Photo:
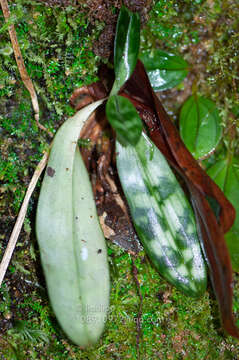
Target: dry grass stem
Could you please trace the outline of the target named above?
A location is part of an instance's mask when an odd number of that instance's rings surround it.
[[[8,267],[14,250],[25,218],[29,202],[32,194],[36,186],[38,180],[47,163],[48,157],[48,153],[45,153],[37,167],[34,173],[30,182],[27,190],[20,210],[15,224],[8,243],[7,247],[0,264],[0,288],[6,272]]]
[[[40,125],[39,118],[39,106],[37,97],[34,86],[31,79],[30,78],[25,67],[24,62],[19,45],[14,24],[10,24],[8,29],[16,61],[22,81],[27,89],[29,91],[33,108],[35,115],[35,119],[38,127],[43,130],[47,132],[50,137],[53,137],[53,134],[41,124]],[[10,17],[10,11],[9,9],[7,0],[0,0],[0,2],[5,20],[6,22],[9,21]]]

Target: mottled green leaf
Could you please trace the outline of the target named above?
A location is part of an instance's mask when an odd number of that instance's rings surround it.
[[[206,268],[200,247],[199,238],[197,234],[197,227],[192,209],[182,189],[165,158],[158,148],[150,140],[143,132],[136,146],[122,146],[116,140],[116,164],[121,185],[125,195],[136,231],[142,244],[150,259],[158,271],[170,282],[186,294],[193,297],[198,297],[204,293],[206,286],[207,279]]]
[[[219,161],[216,164],[209,168],[208,173],[211,177],[216,183],[224,192],[227,197],[232,203],[236,210],[236,219],[233,226],[230,230],[226,235],[226,240],[231,258],[233,269],[238,272],[239,270],[239,158],[234,158],[230,159],[226,158]]]
[[[106,114],[109,122],[116,132],[118,140],[124,145],[128,143],[132,145],[136,145],[140,137],[143,127],[141,119],[138,114],[135,108],[128,99],[117,95],[112,95],[109,99],[106,105]]]
[[[128,10],[126,7],[122,6],[120,12],[117,23],[115,39],[114,46],[114,60],[115,80],[111,95],[115,95],[119,91],[122,86],[129,78],[133,72],[137,61],[140,43],[140,19],[138,13],[134,13]]]
[[[147,52],[143,53],[140,57],[141,61],[143,62],[150,80],[151,85],[155,91],[160,91],[172,88],[176,86],[182,82],[188,73],[188,63],[181,57],[161,50],[157,50],[153,52]]]
[[[181,110],[180,117],[180,134],[185,144],[188,149],[196,159],[202,158],[209,153],[215,149],[217,145],[220,140],[222,132],[222,128],[218,110],[217,109],[215,103],[210,100],[200,96],[193,95],[185,102]]]

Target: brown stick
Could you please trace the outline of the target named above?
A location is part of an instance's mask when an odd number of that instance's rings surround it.
[[[19,45],[14,24],[10,24],[8,29],[16,61],[19,71],[22,80],[30,95],[33,108],[35,115],[35,119],[38,127],[43,130],[47,132],[50,137],[53,137],[53,134],[42,125],[39,121],[39,106],[37,96],[32,81],[29,76],[25,67],[24,62]],[[9,9],[7,0],[0,0],[0,2],[5,20],[7,22],[10,18],[10,11]]]
[[[29,202],[32,194],[36,186],[38,180],[47,163],[48,157],[48,153],[45,153],[40,162],[36,168],[28,187],[27,191],[20,210],[15,224],[12,232],[6,249],[4,255],[0,264],[0,288],[6,272],[8,267],[20,233],[26,214]]]

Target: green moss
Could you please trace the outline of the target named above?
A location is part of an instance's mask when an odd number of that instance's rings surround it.
[[[137,359],[136,336],[137,338],[136,322],[139,305],[139,299],[134,279],[132,273],[132,261],[130,256],[114,245],[110,245],[111,254],[110,259],[111,267],[115,268],[112,279],[111,306],[104,334],[97,347],[83,351],[68,342],[55,320],[53,312],[49,306],[46,293],[39,289],[28,295],[26,294],[18,305],[18,320],[14,323],[14,327],[7,332],[7,340],[22,357],[34,359],[34,353],[41,354],[43,358],[62,359],[112,359],[112,355],[116,359]],[[141,292],[143,296],[143,312],[141,324],[142,332],[140,343],[140,352],[144,359],[205,359],[230,359],[239,357],[239,348],[234,339],[224,337],[216,330],[220,328],[215,302],[207,292],[200,300],[191,299],[183,295],[160,278],[158,274],[152,267],[142,252],[135,260]],[[16,303],[15,299],[9,297],[9,292],[4,285],[2,292],[5,303],[5,307],[0,308],[5,314],[11,311],[11,303]],[[235,302],[235,310],[239,307],[239,303]],[[8,345],[5,351],[10,351]],[[239,290],[237,285],[236,296]]]
[[[12,17],[15,19],[17,35],[27,70],[30,76],[34,82],[38,93],[49,109],[56,112],[59,116],[73,113],[68,106],[68,100],[70,95],[75,88],[84,84],[88,84],[96,80],[97,63],[98,59],[93,55],[92,48],[92,41],[97,37],[100,30],[95,29],[90,31],[86,13],[69,6],[64,11],[60,8],[49,8],[43,5],[38,5],[34,4],[30,5],[28,1],[21,1],[17,0],[15,6],[11,6]],[[4,55],[0,61],[1,80],[0,87],[2,95],[9,96],[15,92],[21,82],[11,49],[7,29],[4,30],[0,46],[0,50]],[[0,17],[0,26],[4,26],[3,17]],[[43,122],[48,122],[43,114]]]
[[[97,60],[92,51],[92,43],[98,35],[100,29],[89,30],[87,15],[84,11],[77,11],[72,7],[67,7],[64,11],[60,8],[51,8],[26,1],[16,1],[14,6],[10,6],[11,10],[11,22],[16,24],[17,35],[27,70],[37,90],[40,107],[40,122],[53,133],[63,120],[74,112],[69,105],[69,98],[74,89],[84,84],[88,84],[96,80]],[[17,68],[10,41],[8,32],[1,13],[0,18],[1,39],[0,44],[0,70],[1,74],[0,85],[0,103],[1,123],[0,128],[2,139],[0,143],[1,149],[0,178],[5,181],[2,188],[4,195],[3,204],[9,203],[13,205],[14,214],[19,208],[23,198],[27,182],[31,173],[27,173],[29,168],[33,168],[39,160],[48,140],[45,134],[39,131],[36,125],[29,94],[24,87]]]

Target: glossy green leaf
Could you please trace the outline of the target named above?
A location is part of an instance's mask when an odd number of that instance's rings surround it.
[[[239,270],[239,158],[228,159],[226,158],[219,161],[214,165],[207,171],[209,175],[224,192],[227,197],[232,203],[236,210],[236,219],[230,231],[226,235],[226,240],[231,258],[233,269],[238,272]]]
[[[138,13],[134,13],[130,11],[124,6],[122,6],[120,12],[117,23],[115,39],[114,46],[114,60],[115,80],[112,91],[111,90],[111,95],[115,95],[119,91],[122,86],[129,78],[133,72],[137,61],[140,43],[140,19]]]
[[[128,144],[135,145],[138,141],[140,137],[143,127],[141,119],[138,114],[135,108],[130,101],[126,98],[116,95],[112,95],[109,99],[106,105],[106,114],[109,122],[116,132],[118,140],[124,145]]]
[[[147,52],[143,53],[140,57],[141,61],[143,62],[150,80],[151,85],[155,91],[160,91],[172,88],[176,86],[182,82],[188,73],[188,63],[181,57],[161,50],[157,50],[153,52]]]
[[[222,128],[218,110],[217,109],[215,103],[210,100],[203,97],[193,95],[185,102],[181,110],[180,117],[180,134],[185,144],[188,149],[196,159],[202,158],[214,150],[220,140],[222,132]]]
[[[109,302],[109,292],[110,288],[106,246],[104,236],[98,220],[92,189],[88,174],[78,148],[77,141],[82,128],[91,114],[103,103],[104,99],[85,106],[59,128],[53,142],[38,202],[36,220],[36,231],[42,263],[49,295],[53,310],[62,328],[71,341],[82,347],[90,346],[96,343],[101,335],[105,324],[105,318]],[[94,312],[95,322],[88,322],[88,317],[93,315],[86,308],[100,309]],[[100,257],[96,249],[101,249]]]

